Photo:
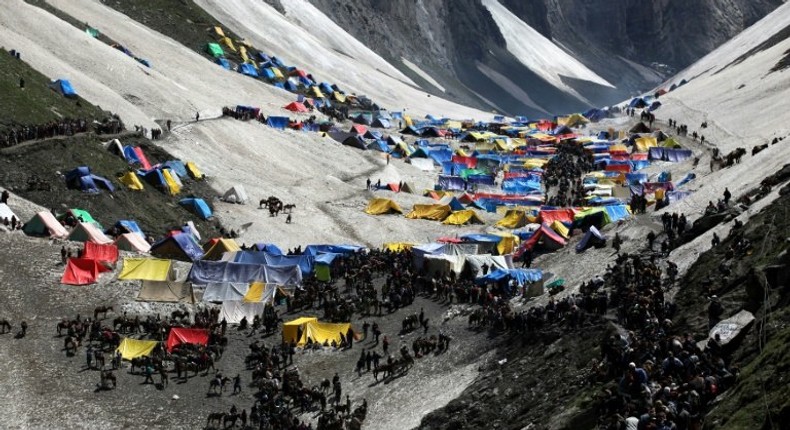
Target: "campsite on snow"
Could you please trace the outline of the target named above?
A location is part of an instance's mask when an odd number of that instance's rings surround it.
[[[702,26],[720,25],[705,48],[658,47],[652,64],[632,45],[608,64],[611,47],[585,26],[579,34],[591,36],[586,53],[552,19],[579,26],[611,9],[566,11],[541,0],[528,7],[506,0],[436,1],[405,8],[330,0],[142,0],[138,2],[11,0],[0,3],[0,358],[0,422],[4,428],[472,429],[779,429],[790,415],[782,373],[788,358],[790,158],[788,116],[790,4],[771,0],[705,7]],[[673,5],[650,1],[654,20],[679,19]],[[677,40],[643,22],[642,29],[659,44]],[[456,59],[451,50],[464,43],[468,59]],[[626,10],[633,22],[645,18],[641,11]]]

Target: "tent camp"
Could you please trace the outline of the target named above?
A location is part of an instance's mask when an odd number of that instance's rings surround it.
[[[211,247],[207,250],[202,259],[205,260],[212,260],[214,261],[222,259],[223,255],[228,252],[234,252],[242,250],[237,243],[232,239],[220,238],[215,241]]]
[[[172,352],[173,348],[183,343],[193,344],[206,346],[208,344],[209,336],[209,332],[207,329],[191,328],[173,327],[171,329],[166,342],[166,348],[168,352]]]
[[[301,317],[294,320],[288,321],[283,323],[283,328],[282,335],[284,343],[298,342],[306,324],[316,322],[318,321],[316,317]]]
[[[158,257],[183,261],[192,261],[199,260],[203,255],[203,250],[191,235],[186,233],[180,233],[168,237],[158,242],[151,246],[150,251],[151,255]]]
[[[449,205],[433,204],[415,204],[412,211],[406,215],[406,218],[411,219],[424,219],[442,221],[450,215],[451,209]]]
[[[398,213],[402,214],[404,212],[397,203],[390,199],[382,198],[373,198],[369,203],[364,212],[371,215],[380,215],[385,214]]]
[[[212,210],[204,200],[200,198],[186,198],[179,201],[179,205],[183,206],[200,217],[202,219],[209,219],[212,215]]]
[[[249,200],[248,196],[245,189],[242,185],[235,185],[226,191],[222,196],[222,200],[228,203],[247,204]]]
[[[76,92],[69,81],[65,79],[59,79],[50,83],[49,87],[60,94],[66,97],[78,97]]]
[[[117,248],[121,250],[134,252],[145,253],[149,251],[151,246],[139,234],[133,233],[124,233],[117,237],[114,243]]]
[[[452,225],[482,224],[485,222],[479,217],[475,211],[470,209],[465,209],[467,210],[456,211],[449,215],[443,222],[443,224]]]
[[[91,242],[99,244],[110,244],[114,241],[109,238],[101,231],[92,224],[84,222],[79,222],[74,228],[69,235],[67,239],[72,241],[87,242]]]
[[[24,233],[28,235],[41,236],[47,236],[55,238],[64,238],[69,235],[68,231],[64,228],[50,212],[44,211],[40,211],[30,220],[24,224],[23,229]]]
[[[122,359],[129,360],[140,357],[149,356],[160,342],[152,340],[140,340],[127,337],[123,339],[117,349],[117,350],[121,355]]]

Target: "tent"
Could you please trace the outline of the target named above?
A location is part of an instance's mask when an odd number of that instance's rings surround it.
[[[249,290],[249,283],[219,283],[207,283],[202,299],[205,302],[242,301]]]
[[[550,226],[553,230],[562,236],[563,238],[568,239],[570,233],[568,227],[566,227],[563,223],[558,220],[555,220]]]
[[[258,72],[253,65],[244,63],[239,65],[238,72],[245,75],[253,77],[257,77],[259,76]]]
[[[109,238],[92,224],[80,222],[70,233],[67,239],[72,241],[87,242],[91,242],[99,244],[110,244],[114,241]]]
[[[98,278],[100,272],[106,270],[96,260],[85,258],[69,258],[64,272],[61,279],[61,284],[72,285],[86,285],[95,283]]]
[[[309,323],[318,322],[317,317],[301,317],[296,319],[289,321],[283,323],[283,329],[282,334],[283,342],[288,343],[295,342],[299,341],[299,328],[301,327],[304,332],[304,326]]]
[[[289,117],[275,116],[269,116],[267,119],[266,124],[270,127],[278,129],[283,129],[287,128],[290,121]]]
[[[131,171],[124,175],[118,178],[118,179],[122,184],[126,185],[127,188],[131,190],[143,190],[144,186],[138,177],[135,172]]]
[[[101,263],[108,263],[115,264],[118,260],[119,253],[117,247],[113,244],[98,244],[91,242],[86,242],[83,255],[83,258],[93,259]]]
[[[186,163],[186,168],[189,174],[193,179],[198,180],[202,179],[203,175],[201,171],[200,171],[195,163],[190,161]]]
[[[544,248],[551,250],[556,250],[563,247],[566,243],[565,239],[563,238],[553,230],[546,224],[544,223],[531,237],[523,242],[522,247],[525,249],[533,249],[538,243],[542,242]]]
[[[441,198],[438,203],[441,205],[445,205],[449,206],[452,211],[460,211],[464,210],[464,207],[460,201],[456,197],[451,195],[448,195]]]
[[[371,127],[382,128],[390,128],[391,126],[390,120],[378,117],[370,125]]]
[[[309,111],[302,102],[292,102],[285,106],[284,105],[284,109],[294,112],[305,113]]]
[[[161,169],[162,174],[165,183],[170,194],[171,195],[177,195],[181,190],[181,185],[177,179],[177,177],[175,174],[171,174],[171,169]]]
[[[528,224],[530,222],[527,218],[526,211],[522,210],[517,210],[513,209],[507,211],[505,215],[501,220],[496,223],[496,226],[504,228],[513,229],[520,228]]]
[[[650,136],[643,136],[635,139],[634,144],[638,152],[648,152],[650,148],[655,147],[658,145],[656,137]]]
[[[268,284],[261,282],[254,282],[251,283],[247,292],[243,298],[243,302],[252,302],[268,304],[273,304],[276,292],[280,291],[278,286],[273,284]]]
[[[224,57],[224,52],[221,47],[218,43],[208,43],[206,47],[206,50],[208,54],[215,58]]]
[[[366,209],[365,208],[365,213],[372,215],[378,215],[394,213],[403,213],[403,211],[397,203],[390,199],[382,198],[373,198],[369,203]]]
[[[9,221],[14,218],[19,219],[8,206],[4,203],[0,203],[0,221],[5,220],[3,219],[8,219]]]
[[[415,204],[412,211],[406,215],[406,218],[413,219],[427,219],[431,220],[442,221],[450,215],[451,209],[449,205],[435,204]]]
[[[161,281],[143,280],[141,288],[136,299],[137,301],[178,303],[195,304],[195,299],[193,289],[191,283],[185,282],[189,271],[182,268],[176,268],[169,264],[166,274],[166,279]]]
[[[234,252],[242,250],[237,243],[233,239],[229,239],[221,238],[215,242],[208,251],[207,250],[203,257],[203,260],[220,260],[226,252]]]
[[[117,237],[114,243],[117,248],[121,250],[134,252],[145,253],[149,251],[151,246],[147,241],[138,234],[134,233],[124,233]]]
[[[574,220],[574,209],[540,209],[540,216],[541,222],[550,225],[555,221],[559,221],[566,224],[570,226]]]
[[[248,203],[249,199],[247,195],[246,191],[242,185],[235,185],[225,192],[221,199],[224,201],[230,203],[244,204]]]
[[[59,79],[50,83],[49,87],[51,88],[60,94],[66,97],[78,97],[76,92],[69,81],[65,79]]]
[[[200,198],[186,198],[179,201],[179,205],[186,207],[189,210],[197,215],[202,219],[209,219],[212,215],[212,210],[204,200]]]
[[[150,355],[159,342],[152,340],[140,340],[127,337],[123,339],[117,349],[117,350],[121,355],[122,359],[127,360]]]
[[[209,336],[209,331],[206,329],[173,327],[171,329],[166,342],[166,348],[168,352],[172,352],[173,348],[183,343],[193,344],[206,346],[208,344]]]
[[[477,214],[474,210],[466,209],[467,210],[456,211],[449,215],[443,222],[443,224],[454,225],[479,224],[484,224],[484,222]]]
[[[649,127],[644,123],[640,121],[640,122],[633,126],[629,131],[631,133],[650,133],[651,131]]]
[[[225,320],[228,324],[239,324],[245,317],[250,325],[256,315],[262,315],[264,310],[265,304],[261,302],[229,301],[224,301],[220,310],[219,321]]]
[[[590,228],[579,242],[576,247],[576,252],[582,252],[591,247],[601,248],[605,246],[606,242],[606,238],[595,226],[591,226]]]
[[[117,278],[121,280],[137,280],[160,281],[164,281],[168,280],[170,275],[172,262],[166,259],[145,258],[131,257],[126,257],[123,262],[123,266],[121,272]]]
[[[24,233],[28,235],[44,236],[48,236],[56,238],[64,238],[68,236],[68,232],[57,220],[50,212],[44,211],[40,211],[30,220],[24,224],[23,229]]]
[[[191,235],[186,233],[179,233],[170,236],[158,242],[151,246],[150,251],[151,255],[163,258],[173,259],[183,261],[192,261],[199,260],[203,255],[203,251],[199,245]]]
[[[315,343],[324,344],[325,342],[331,345],[333,341],[339,345],[341,340],[340,335],[345,336],[351,327],[351,323],[331,323],[314,321],[305,324],[303,333],[297,344],[301,346],[307,343],[307,339],[310,338]]]

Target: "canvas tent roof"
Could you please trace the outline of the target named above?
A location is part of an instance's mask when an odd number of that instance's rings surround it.
[[[292,102],[285,106],[284,105],[284,109],[294,112],[305,113],[309,111],[302,102]]]
[[[365,208],[365,213],[372,215],[378,215],[394,213],[403,213],[403,211],[397,203],[390,199],[382,198],[373,198],[369,203],[366,209]]]
[[[24,233],[30,235],[47,235],[51,237],[64,238],[68,236],[68,232],[57,220],[50,212],[44,211],[40,211],[30,220],[24,224],[23,229]]]
[[[171,329],[166,342],[167,351],[171,353],[174,347],[183,343],[187,343],[207,346],[209,338],[209,333],[207,329],[173,327]]]
[[[224,301],[220,310],[219,320],[222,321],[223,319],[230,324],[239,324],[245,317],[250,324],[256,315],[263,315],[265,304],[261,302],[229,301]]]
[[[84,258],[69,258],[61,279],[61,284],[72,285],[86,285],[95,283],[98,278],[100,272],[103,271],[100,264],[96,260]]]
[[[248,203],[249,199],[245,189],[242,185],[237,184],[229,189],[225,192],[222,198],[223,201],[230,203],[244,204]]]
[[[135,172],[130,171],[117,179],[130,190],[143,190],[144,186]]]
[[[77,97],[77,93],[74,89],[69,80],[63,79],[59,79],[52,82],[49,86],[57,92],[64,96],[69,97]]]
[[[186,261],[192,261],[199,260],[203,255],[203,250],[195,241],[190,234],[180,233],[168,237],[152,245],[150,251],[152,255],[164,258]]]
[[[406,218],[413,219],[425,219],[442,221],[450,215],[451,209],[449,205],[433,204],[415,204],[412,211],[406,215]]]
[[[592,246],[598,248],[604,246],[606,242],[606,237],[594,226],[590,226],[589,230],[585,234],[579,242],[576,247],[576,252],[582,252]]]
[[[307,343],[308,337],[317,343],[322,344],[327,341],[330,345],[333,341],[340,345],[340,334],[342,333],[344,337],[351,327],[351,323],[331,323],[315,321],[305,324],[303,333],[297,344],[301,346]]]
[[[165,281],[169,279],[171,271],[171,261],[166,259],[145,258],[133,257],[126,257],[123,262],[123,266],[118,278],[122,280],[138,280],[161,281]]]
[[[232,239],[221,238],[204,254],[203,259],[206,260],[218,260],[222,259],[224,253],[231,252],[240,251],[241,249],[237,243]]]
[[[126,337],[122,340],[117,349],[117,350],[121,355],[122,359],[127,360],[150,355],[159,342],[152,340],[140,340]]]
[[[119,254],[118,249],[115,245],[109,244],[99,244],[91,242],[86,242],[84,248],[83,258],[93,259],[101,263],[107,263],[114,264],[117,262]]]
[[[194,162],[190,161],[186,163],[186,168],[189,174],[193,179],[198,180],[202,179],[203,178],[203,174],[202,173]]]
[[[119,250],[130,251],[144,253],[148,252],[150,249],[150,244],[138,234],[134,233],[124,233],[117,237],[114,243]]]
[[[470,209],[465,209],[467,210],[456,211],[449,215],[443,222],[443,224],[455,225],[478,224],[484,224],[484,221],[479,217],[475,211]]]
[[[528,224],[530,222],[527,218],[526,211],[522,210],[516,210],[512,209],[507,211],[505,215],[501,220],[496,223],[496,226],[511,229],[520,228]]]
[[[204,200],[200,198],[186,198],[179,201],[179,205],[183,206],[197,215],[202,219],[209,219],[212,215],[212,210]]]
[[[70,233],[67,239],[72,241],[87,242],[91,242],[101,244],[109,244],[114,242],[92,224],[81,222],[80,221]]]
[[[300,317],[293,320],[289,321],[283,323],[283,342],[290,343],[299,341],[299,338],[297,337],[298,329],[301,326],[304,330],[304,325],[309,323],[318,321],[316,317]]]

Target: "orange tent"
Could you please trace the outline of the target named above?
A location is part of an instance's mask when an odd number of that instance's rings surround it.
[[[284,105],[284,109],[294,112],[298,112],[303,113],[308,112],[308,110],[303,103],[299,102],[292,102],[285,106]]]

